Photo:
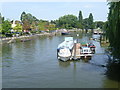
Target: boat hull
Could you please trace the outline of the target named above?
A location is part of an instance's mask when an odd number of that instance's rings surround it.
[[[68,57],[64,57],[58,56],[58,59],[65,62],[66,61],[70,60],[71,57],[70,56]]]

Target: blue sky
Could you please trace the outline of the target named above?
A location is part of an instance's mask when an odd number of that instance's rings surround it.
[[[2,2],[0,5],[1,5],[0,10],[0,11],[4,17],[9,18],[10,20],[14,19],[15,20],[19,20],[20,18],[21,13],[24,11],[27,13],[30,13],[35,16],[39,19],[50,20],[54,20],[59,18],[59,17],[64,15],[71,14],[78,16],[79,12],[79,10],[81,10],[83,15],[83,18],[85,18],[89,16],[89,13],[92,13],[94,17],[94,20],[97,21],[106,21],[107,19],[108,9],[107,2]]]

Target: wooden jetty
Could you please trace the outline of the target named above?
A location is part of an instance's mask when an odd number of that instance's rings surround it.
[[[79,43],[75,43],[73,49],[72,50],[72,54],[71,58],[75,60],[78,59],[83,58],[92,57],[93,54],[92,53],[90,49],[91,48],[85,47],[84,46],[85,49],[83,49],[81,44]],[[86,52],[83,51],[85,50]]]

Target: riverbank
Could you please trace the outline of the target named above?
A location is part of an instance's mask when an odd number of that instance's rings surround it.
[[[33,37],[42,36],[47,36],[51,37],[56,35],[60,35],[62,33],[58,32],[53,32],[49,33],[45,32],[43,33],[42,33],[31,35],[25,35],[17,37],[12,37],[0,38],[0,45],[7,43],[21,42],[23,42],[27,41],[32,40]]]

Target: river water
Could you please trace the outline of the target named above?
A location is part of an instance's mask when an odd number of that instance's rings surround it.
[[[107,55],[105,53],[105,48],[100,46],[100,43],[96,41],[90,40],[88,39],[93,36],[92,35],[88,33],[89,34],[82,34],[78,32],[74,32],[69,36],[73,36],[76,39],[81,42],[93,42],[96,46],[96,52],[91,59],[92,60],[86,61],[87,60],[70,61],[64,62],[57,60],[57,52],[56,54],[57,47],[64,39],[65,36],[42,37],[37,37],[30,41],[26,42],[21,42],[9,44],[6,44],[2,46],[3,61],[2,72],[3,72],[2,76],[3,80],[2,79],[3,85],[2,83],[3,88],[118,88],[118,83],[119,82],[108,79],[106,75],[105,74],[106,68],[104,67],[99,66],[102,65],[106,65],[106,63],[108,59]],[[75,37],[77,33],[79,33],[79,37]]]

